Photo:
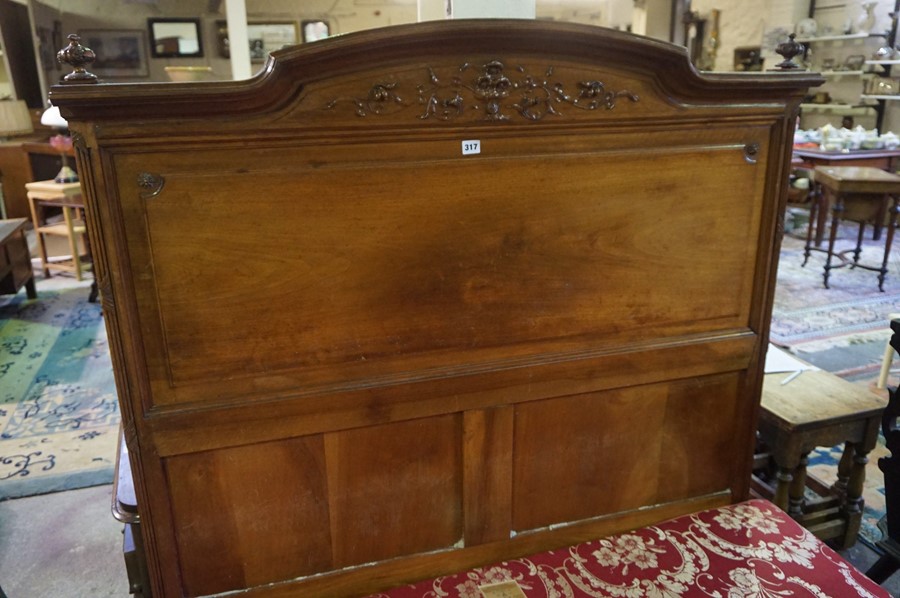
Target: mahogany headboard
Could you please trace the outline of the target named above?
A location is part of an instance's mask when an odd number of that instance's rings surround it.
[[[51,93],[75,134],[97,277],[100,286],[155,596],[190,596],[254,587],[253,595],[353,595],[627,529],[747,496],[793,129],[800,98],[820,77],[806,74],[698,75],[681,48],[620,32],[570,24],[494,20],[427,23],[359,33],[278,51],[249,82],[59,85]]]

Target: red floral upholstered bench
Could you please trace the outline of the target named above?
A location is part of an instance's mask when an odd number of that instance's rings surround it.
[[[374,596],[381,598],[482,598],[526,596],[530,598],[577,597],[650,597],[671,598],[687,596],[733,598],[758,597],[890,597],[889,593],[874,583],[771,503],[761,500],[750,501],[684,516],[653,526],[525,558],[508,561],[398,588]]]

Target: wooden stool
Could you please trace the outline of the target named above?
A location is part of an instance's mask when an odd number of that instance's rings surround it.
[[[777,469],[777,479],[774,489],[755,480],[762,495],[771,494],[773,502],[821,539],[835,539],[844,548],[854,545],[860,527],[863,503],[862,494],[868,453],[874,448],[886,401],[862,387],[846,381],[828,372],[809,370],[785,384],[780,384],[791,374],[781,373],[767,374],[764,379],[759,427],[760,438],[769,448]],[[846,442],[843,455],[838,466],[838,481],[830,487],[806,473],[808,455],[815,447],[830,447]],[[808,501],[804,493],[808,486],[820,497]]]
[[[817,166],[815,170],[815,182],[822,192],[822,196],[812,204],[803,265],[808,261],[811,251],[821,251],[814,246],[812,223],[817,220],[816,212],[830,206],[833,214],[824,273],[824,286],[829,289],[830,270],[846,266],[857,267],[878,272],[879,288],[882,292],[895,228],[897,223],[898,205],[900,198],[900,176],[876,168],[866,167],[845,167]],[[882,263],[880,267],[861,264],[859,260],[866,223],[872,223],[877,229],[883,225],[888,226]],[[859,223],[859,230],[855,247],[835,254],[834,247],[838,229],[842,219]],[[835,257],[841,262],[836,266],[832,262]],[[853,253],[852,259],[846,256]]]
[[[81,281],[83,269],[78,241],[82,240],[87,251],[86,232],[83,216],[84,205],[82,200],[80,183],[58,183],[50,180],[25,184],[27,191],[38,248],[45,278],[50,276],[50,269],[62,270],[74,273],[77,280]],[[71,264],[49,261],[45,241],[46,234],[67,237],[72,260]],[[60,208],[64,221],[57,224],[48,224],[44,216],[44,211],[49,208]]]

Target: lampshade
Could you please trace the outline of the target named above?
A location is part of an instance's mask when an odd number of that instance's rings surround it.
[[[64,129],[68,128],[68,122],[61,115],[58,107],[51,105],[48,109],[43,112],[40,122],[44,125]]]
[[[28,134],[33,132],[33,126],[29,111],[25,102],[21,100],[9,100],[5,101],[0,101],[0,137],[5,137]]]

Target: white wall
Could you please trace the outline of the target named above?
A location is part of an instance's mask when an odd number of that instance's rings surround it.
[[[231,69],[229,60],[219,56],[216,22],[226,19],[224,4],[207,0],[159,0],[154,4],[128,3],[123,0],[43,0],[35,3],[35,25],[52,31],[55,20],[61,22],[63,37],[80,29],[138,29],[146,31],[148,17],[196,17],[201,19],[204,54],[203,58],[190,58],[150,59],[150,77],[135,80],[166,81],[165,66],[211,66],[216,78],[225,79],[231,78]],[[247,16],[249,21],[295,21],[323,19],[329,21],[334,34],[416,21],[416,0],[323,0],[247,0]],[[260,68],[262,64],[254,63],[253,68]]]
[[[149,78],[119,78],[115,81],[166,81],[165,66],[210,66],[216,79],[231,78],[230,62],[218,54],[216,21],[225,20],[225,2],[218,0],[158,0],[150,4],[132,0],[34,0],[35,25],[51,32],[56,21],[61,24],[62,38],[83,29],[147,29],[147,19],[153,17],[196,17],[201,18],[205,57],[190,59],[149,59]],[[333,35],[417,21],[417,0],[269,0],[246,0],[248,21],[280,21],[327,20]],[[633,0],[536,0],[536,16],[540,19],[574,22],[625,29],[631,25]],[[648,0],[663,7],[660,18],[650,17],[648,34],[668,40],[669,0]],[[48,83],[52,84],[62,73],[54,68],[47,72]],[[253,63],[253,70],[261,67],[262,63]],[[59,48],[49,48],[53,55]]]

